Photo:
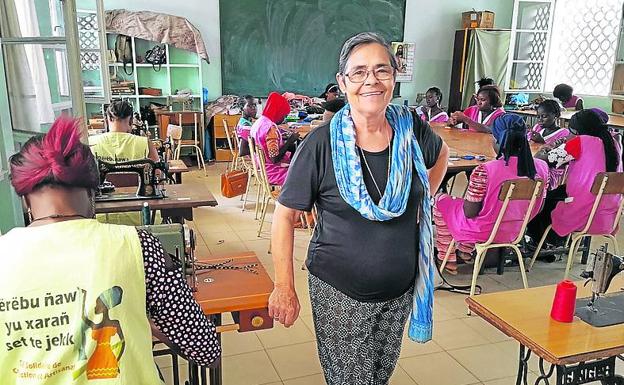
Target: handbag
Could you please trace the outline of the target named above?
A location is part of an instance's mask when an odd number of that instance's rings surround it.
[[[244,171],[236,170],[231,171],[227,171],[221,175],[221,192],[224,197],[230,198],[242,195],[244,194],[247,188],[248,177],[248,173]]]
[[[117,60],[123,64],[123,68],[124,72],[128,75],[132,75],[134,70],[132,66],[133,57],[132,48],[132,44],[130,36],[120,34],[116,36],[115,44],[115,48],[114,52]],[[130,63],[130,70],[128,70],[126,66]]]
[[[146,63],[152,64],[154,71],[160,71],[161,65],[166,63],[166,50],[165,45],[155,45],[152,49],[148,50],[145,55],[145,59],[144,59]]]

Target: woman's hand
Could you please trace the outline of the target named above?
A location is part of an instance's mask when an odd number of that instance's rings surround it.
[[[268,312],[270,317],[281,323],[286,327],[292,326],[298,317],[300,309],[300,306],[296,292],[293,287],[276,285],[269,298]]]
[[[531,131],[530,136],[530,140],[537,143],[545,143],[545,141],[543,137],[539,132],[535,131]]]
[[[460,111],[456,111],[451,114],[451,119],[455,120],[457,122],[461,122],[463,123],[467,121],[468,119],[468,118],[464,113]]]

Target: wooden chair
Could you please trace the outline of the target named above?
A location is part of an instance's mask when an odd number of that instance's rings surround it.
[[[261,195],[264,194],[264,187],[262,182],[262,178],[260,174],[260,167],[254,139],[250,137],[248,141],[249,142],[250,156],[251,165],[250,170],[250,174],[249,178],[253,179],[257,187],[256,192],[255,219],[257,219],[260,211],[260,203],[261,199],[265,199]],[[250,187],[250,183],[248,182],[244,200],[243,207],[246,205],[248,195]]]
[[[192,113],[193,119],[193,138],[188,140],[182,139],[182,134],[180,131],[180,138],[177,145],[175,153],[175,159],[179,159],[180,153],[181,148],[191,148],[195,150],[198,164],[198,167],[203,167],[205,175],[206,173],[206,168],[201,147],[200,146],[199,128],[201,124],[198,120],[199,113],[191,111],[182,111],[177,114],[178,116],[178,122],[181,129],[182,127],[184,115],[189,115],[187,114]]]
[[[223,123],[229,150],[230,150],[232,160],[228,166],[228,170],[235,170],[237,166],[238,162],[238,154],[237,147],[233,145],[235,142],[234,137],[235,139],[235,133],[231,132],[226,119],[221,120]]]
[[[257,157],[258,171],[261,192],[260,209],[260,222],[257,236],[260,237],[264,222],[268,205],[272,201],[276,201],[279,195],[279,189],[275,186],[273,186],[269,183],[266,168],[264,153],[262,149],[254,146]]]
[[[524,288],[528,288],[528,283],[524,266],[524,262],[518,245],[521,241],[524,235],[526,227],[538,197],[542,196],[544,183],[539,179],[533,180],[524,178],[506,181],[502,186],[498,197],[503,203],[489,238],[484,242],[474,244],[477,252],[475,260],[471,284],[470,296],[474,296],[476,287],[477,278],[482,266],[487,250],[494,248],[511,247],[518,258]],[[505,216],[509,202],[518,200],[529,200],[529,205],[518,233],[512,242],[506,243],[494,243],[496,237],[500,226]],[[451,251],[454,250],[455,242],[454,239],[448,248],[441,266],[441,271],[447,263]]]
[[[168,124],[166,134],[171,146],[171,150],[173,153],[171,157],[175,159],[179,154],[178,148],[181,140],[182,140],[182,133],[183,131],[181,126],[172,124]]]
[[[603,236],[609,238],[614,245],[615,254],[619,254],[618,242],[613,234],[619,223],[624,203],[624,173],[620,172],[603,172],[596,175],[590,191],[596,196],[586,224],[582,230],[576,232],[572,232],[569,236],[570,243],[564,279],[567,279],[573,262],[573,258],[581,242],[584,237]],[[588,234],[589,229],[593,221],[600,202],[605,195],[620,195],[621,199],[618,208],[614,221],[609,231],[604,234]],[[545,231],[533,255],[528,268],[531,269],[553,225],[549,225]]]

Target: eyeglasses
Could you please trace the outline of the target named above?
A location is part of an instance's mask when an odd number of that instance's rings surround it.
[[[356,69],[344,75],[349,78],[351,82],[357,83],[361,83],[365,81],[368,77],[371,71],[377,80],[387,80],[391,79],[394,75],[394,69],[390,66],[383,66],[370,70],[364,68]]]

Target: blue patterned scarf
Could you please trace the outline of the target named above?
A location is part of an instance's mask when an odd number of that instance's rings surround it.
[[[337,184],[341,197],[364,217],[370,220],[379,221],[392,220],[405,212],[411,187],[413,167],[415,168],[424,190],[420,226],[418,272],[414,288],[413,310],[410,319],[409,336],[412,340],[423,343],[428,341],[432,338],[433,312],[433,288],[434,268],[432,241],[432,212],[428,175],[420,147],[413,133],[413,115],[407,107],[395,105],[389,105],[386,111],[386,116],[394,132],[390,173],[383,195],[378,205],[373,202],[364,183],[360,161],[356,147],[355,129],[350,113],[350,107],[348,104],[331,119],[330,132],[331,152]]]

